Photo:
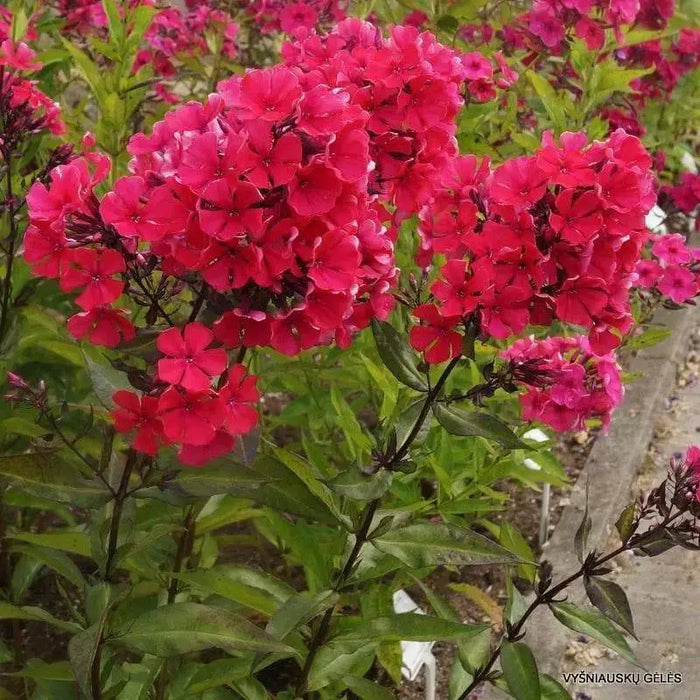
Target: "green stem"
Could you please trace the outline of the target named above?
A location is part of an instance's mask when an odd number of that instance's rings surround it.
[[[461,355],[452,359],[435,384],[428,393],[418,416],[409,434],[388,463],[383,466],[390,471],[405,457],[420,431],[431,409],[432,405],[438,397],[451,373],[456,367],[462,357]],[[360,526],[355,537],[355,542],[349,555],[333,586],[333,590],[340,592],[344,587],[351,575],[359,558],[362,548],[369,538],[372,522],[381,502],[381,497],[368,503],[362,513]],[[301,697],[306,695],[306,687],[311,668],[321,648],[327,640],[335,608],[333,606],[326,611],[309,643],[309,652],[305,660],[295,692],[295,697]],[[470,347],[473,356],[473,337]]]
[[[105,580],[110,581],[114,574],[115,556],[117,551],[119,532],[124,505],[127,499],[129,483],[130,479],[137,457],[135,452],[129,452],[126,462],[115,497],[110,525],[106,560],[105,567]]]
[[[178,542],[173,568],[173,574],[178,574],[182,569],[185,562],[191,554],[194,542],[196,529],[196,520],[194,506],[190,506],[187,511],[184,522],[184,526]],[[155,690],[155,696],[156,700],[164,700],[167,696],[168,677],[167,662],[163,661],[157,678]],[[167,604],[171,604],[175,602],[179,587],[179,583],[176,576],[171,576],[168,587],[167,600]]]
[[[12,302],[12,279],[15,251],[19,236],[18,237],[17,223],[15,219],[15,205],[12,184],[12,156],[8,151],[4,150],[2,154],[6,164],[6,196],[9,225],[9,242],[6,257],[6,267],[2,285],[2,300],[0,304],[0,347],[2,346],[7,332]]]

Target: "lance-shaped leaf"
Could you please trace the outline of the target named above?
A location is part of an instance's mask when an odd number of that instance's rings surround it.
[[[636,504],[631,504],[624,508],[617,520],[615,524],[618,533],[622,542],[626,542],[633,533],[634,535],[635,528]]]
[[[352,676],[348,676],[343,679],[348,688],[361,700],[395,700],[395,695],[388,689],[379,685],[364,677]]]
[[[388,323],[372,319],[372,329],[379,354],[385,365],[394,376],[403,384],[418,391],[425,392],[429,390],[425,379],[418,369],[416,357],[398,332]]]
[[[474,637],[489,629],[489,625],[470,625],[418,613],[403,613],[367,620],[345,618],[341,623],[339,631],[333,638],[332,642],[367,641],[385,642],[396,641],[457,641]]]
[[[96,481],[89,480],[77,469],[72,466],[60,453],[50,452],[34,452],[14,455],[0,456],[0,479],[6,480],[21,490],[43,498],[80,507],[96,507],[108,502],[111,497],[109,491]]]
[[[266,632],[275,639],[283,639],[292,632],[335,604],[338,599],[338,594],[332,591],[323,591],[315,595],[305,592],[297,594],[289,598],[275,613],[271,618],[266,628]]]
[[[41,608],[32,606],[18,606],[3,602],[0,602],[0,620],[28,620],[44,622],[64,631],[75,633],[81,631],[81,626],[75,623],[59,619],[55,617]]]
[[[220,564],[209,569],[179,573],[176,578],[197,591],[221,596],[247,608],[270,616],[294,594],[294,590],[278,579],[269,574],[244,566],[232,564]]]
[[[624,637],[603,614],[593,609],[584,609],[571,603],[564,602],[550,604],[550,608],[557,619],[567,627],[579,633],[593,637],[616,652],[623,658],[635,665],[643,668],[632,651]]]
[[[534,655],[527,645],[521,642],[511,642],[505,641],[502,645],[500,655],[501,665],[505,679],[511,694],[517,700],[541,700],[540,680]]]
[[[636,638],[634,630],[632,614],[627,597],[623,589],[615,582],[596,577],[585,577],[584,582],[586,592],[591,603],[611,620],[627,631],[631,635]]]
[[[541,700],[571,700],[571,696],[568,692],[560,683],[550,676],[546,674],[541,674],[540,678]]]
[[[336,497],[320,479],[320,475],[311,464],[301,457],[288,450],[273,445],[272,449],[278,460],[303,482],[307,489],[323,503],[337,520],[347,526],[351,526],[350,519],[342,514]]]
[[[489,539],[470,530],[447,524],[429,523],[422,523],[392,530],[378,538],[372,540],[372,544],[380,550],[393,556],[412,568],[420,568],[447,564],[460,565],[471,565],[505,563],[519,563],[520,561],[513,553]]]
[[[487,413],[450,408],[440,404],[433,404],[432,409],[435,416],[444,429],[450,434],[467,437],[483,437],[510,449],[529,449],[505,423]]]
[[[200,651],[209,648],[217,648],[234,655],[242,651],[294,653],[292,648],[274,639],[243,617],[224,609],[186,602],[163,606],[147,612],[131,621],[123,629],[111,634],[111,641],[132,650],[165,658],[176,655]]]
[[[391,472],[382,470],[373,475],[365,475],[359,468],[352,466],[333,479],[330,483],[332,490],[341,495],[352,500],[367,501],[379,498],[385,494],[391,486],[393,477]]]

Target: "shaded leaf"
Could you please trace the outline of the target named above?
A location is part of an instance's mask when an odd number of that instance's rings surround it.
[[[449,408],[440,404],[433,404],[432,409],[434,414],[438,421],[447,432],[454,435],[469,437],[483,437],[510,449],[529,449],[506,424],[489,414],[475,411],[467,411],[455,408]]]
[[[386,470],[381,470],[373,475],[364,475],[358,467],[351,467],[334,478],[330,485],[332,490],[347,498],[360,501],[369,501],[379,498],[385,494],[391,486],[393,478],[392,473]]]
[[[534,655],[527,645],[521,642],[513,642],[505,641],[502,645],[500,655],[501,665],[505,679],[511,694],[518,700],[540,700],[540,680]]]
[[[453,525],[433,523],[422,523],[396,529],[372,541],[374,546],[384,552],[393,556],[413,568],[420,568],[445,564],[466,565],[501,563],[519,563],[518,558],[506,549],[480,534]]]
[[[546,674],[540,674],[540,678],[541,700],[571,700],[571,696],[568,692],[560,683],[550,676]]]
[[[30,606],[21,606],[13,605],[8,603],[0,602],[0,620],[8,619],[25,620],[31,620],[40,622],[44,622],[64,631],[75,633],[81,630],[81,626],[75,623],[59,619],[49,613],[38,607]]]
[[[593,609],[583,609],[571,603],[564,602],[560,603],[553,603],[549,606],[556,618],[567,627],[579,633],[593,637],[616,652],[622,657],[635,665],[642,667],[624,637],[603,614]]]
[[[87,479],[64,459],[60,453],[39,452],[0,456],[0,479],[5,480],[23,490],[43,498],[81,507],[96,507],[109,501],[112,495],[102,485]]]
[[[634,534],[635,527],[636,506],[632,504],[624,508],[617,520],[615,526],[622,542],[626,542],[632,534]]]
[[[584,582],[586,592],[591,603],[606,616],[636,638],[630,606],[624,590],[615,582],[597,577],[585,577]]]
[[[323,591],[314,595],[307,592],[303,592],[290,597],[275,613],[270,619],[266,628],[266,632],[275,639],[283,640],[292,632],[332,606],[337,602],[339,595],[333,591]]]
[[[372,329],[378,352],[385,365],[394,376],[403,384],[418,391],[427,392],[428,388],[425,379],[418,369],[416,357],[399,333],[389,323],[372,319]]]
[[[355,676],[346,676],[343,680],[347,687],[362,700],[395,700],[395,695],[389,690],[366,678]]]
[[[198,651],[214,647],[233,654],[243,651],[295,653],[293,649],[272,638],[245,618],[225,610],[199,604],[186,602],[167,605],[151,610],[131,621],[125,629],[112,637],[112,641],[135,651],[165,657]]]
[[[270,616],[286,601],[294,594],[294,590],[272,575],[244,566],[232,564],[221,564],[206,570],[193,571],[176,574],[177,579],[190,586],[210,594],[216,594],[249,608]]]

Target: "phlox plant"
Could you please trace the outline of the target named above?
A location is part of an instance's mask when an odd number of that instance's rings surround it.
[[[314,1],[189,4],[187,9],[105,1],[52,3],[50,7],[2,16],[0,54],[0,152],[3,168],[0,346],[7,379],[0,415],[0,663],[11,692],[22,698],[390,699],[401,682],[401,640],[444,641],[457,646],[446,697],[464,699],[487,683],[517,697],[569,697],[559,682],[541,672],[523,637],[529,617],[543,605],[569,629],[595,637],[632,663],[638,662],[623,633],[635,634],[630,605],[606,565],[623,551],[652,556],[673,547],[700,548],[700,448],[672,461],[665,482],[626,508],[616,523],[620,545],[602,554],[588,546],[589,513],[574,537],[579,569],[553,573],[510,520],[494,517],[505,505],[504,481],[526,489],[567,483],[547,442],[532,439],[533,426],[555,433],[607,428],[625,392],[617,351],[664,338],[643,328],[655,307],[691,305],[700,292],[700,256],[680,233],[651,234],[644,219],[658,199],[691,214],[698,195],[691,175],[661,189],[652,155],[634,130],[601,115],[639,76],[609,44],[637,21],[650,32],[664,29],[674,18],[661,2],[657,19],[648,3],[591,2],[536,3],[490,31],[490,2],[480,8],[482,43],[456,3],[426,3],[398,15],[390,3],[375,3],[364,18],[354,4]],[[504,613],[488,625],[462,619],[436,588],[433,572],[486,565],[502,568],[506,587]],[[555,87],[528,66],[565,55],[577,77]],[[391,596],[402,587],[421,595],[429,614],[395,613]],[[61,110],[46,94],[80,74],[73,108]],[[582,579],[593,607],[561,602],[566,587]],[[465,129],[506,106],[509,112],[497,128],[465,136]],[[618,84],[596,85],[599,68],[616,62]],[[33,644],[34,630],[51,630],[51,651]],[[508,120],[517,121],[519,138],[499,144]],[[61,43],[39,55],[28,44]],[[657,89],[634,88],[651,103]],[[585,51],[567,41],[572,33],[587,45]]]

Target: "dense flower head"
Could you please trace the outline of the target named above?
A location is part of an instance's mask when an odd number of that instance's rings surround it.
[[[193,102],[171,112],[147,134],[136,134],[129,143],[131,174],[118,179],[101,200],[94,190],[106,177],[109,162],[91,151],[52,170],[46,181],[34,184],[27,196],[30,224],[25,237],[25,256],[35,274],[57,279],[62,290],[75,293],[80,312],[68,320],[69,333],[112,348],[135,337],[135,330],[121,299],[148,309],[146,318],[166,320],[173,327],[160,331],[156,344],[160,355],[152,374],[140,380],[143,397],[120,398],[130,406],[116,415],[126,431],[139,426],[134,447],[178,444],[181,462],[200,465],[232,449],[234,437],[254,427],[254,414],[238,405],[252,403],[250,382],[229,367],[228,351],[266,345],[288,355],[331,341],[344,345],[374,317],[386,318],[394,303],[391,291],[395,277],[393,242],[382,223],[387,216],[368,187],[372,166],[366,127],[369,116],[344,90],[323,85],[304,86],[290,68],[277,66],[226,79],[204,104]],[[208,326],[196,321],[196,313],[185,326],[174,323],[161,307],[187,287],[207,309]]]
[[[207,330],[197,324],[189,324],[184,330],[186,352],[191,352],[191,356],[182,356],[183,363],[187,363],[187,357],[193,357],[192,365],[198,364],[194,372],[214,371],[221,379],[212,387],[211,380],[199,385],[200,374],[190,375],[196,378],[197,390],[192,390],[183,386],[183,379],[188,375],[185,371],[173,385],[165,382],[147,394],[140,395],[129,390],[118,390],[114,395],[115,408],[110,412],[117,431],[132,434],[132,448],[153,457],[163,445],[177,445],[179,461],[189,466],[201,466],[233,449],[236,437],[251,431],[259,421],[255,405],[260,397],[256,386],[257,378],[249,374],[243,364],[226,365],[226,357],[223,353],[223,363],[205,354],[217,352],[203,350],[196,344],[202,340],[201,332]],[[172,336],[163,347],[169,349],[180,329],[172,328]]]
[[[639,261],[636,268],[638,279],[636,285],[646,290],[653,290],[677,304],[681,304],[694,298],[700,291],[700,250],[689,248],[684,237],[680,233],[654,235],[649,242],[649,257]]]
[[[554,319],[589,329],[591,346],[603,354],[619,344],[620,338],[633,324],[627,295],[636,278],[635,268],[647,236],[644,218],[655,201],[654,180],[650,170],[652,160],[638,140],[618,130],[605,141],[588,144],[583,134],[563,133],[559,145],[546,133],[541,148],[533,155],[508,160],[494,170],[471,155],[455,159],[442,182],[443,187],[421,211],[419,230],[422,240],[419,262],[426,267],[437,253],[448,259],[430,290],[440,316],[462,321],[476,314],[483,334],[502,339],[518,333],[531,324],[548,326]],[[417,318],[431,326],[424,313]]]
[[[219,44],[218,49],[219,55],[227,59],[234,59],[237,54],[237,42],[238,26],[227,12],[213,7],[206,3],[196,3],[188,13],[176,7],[167,7],[156,14],[144,36],[145,47],[138,52],[134,66],[134,71],[145,65],[152,65],[157,74],[165,78],[171,78],[177,75],[177,61],[184,58],[191,59],[209,54],[211,50],[207,42],[207,35],[212,34],[218,37]]]
[[[520,374],[524,390],[520,395],[522,417],[529,421],[540,421],[561,432],[576,429],[584,429],[586,420],[599,419],[604,430],[609,425],[612,412],[622,400],[624,392],[619,366],[612,354],[600,355],[593,352],[587,337],[578,336],[574,337],[553,337],[541,340],[526,338],[518,340],[500,355],[511,362],[511,371],[516,377]],[[555,379],[544,386],[536,378],[539,373]],[[518,372],[521,367],[527,371]]]
[[[676,207],[686,214],[692,215],[700,204],[700,175],[689,172],[681,173],[679,180],[675,185],[665,187],[664,192],[669,195]]]
[[[373,189],[396,206],[395,220],[399,221],[414,213],[429,199],[434,185],[457,152],[455,118],[467,95],[469,100],[484,101],[496,98],[496,87],[505,88],[517,80],[517,75],[501,60],[495,66],[478,52],[463,54],[440,44],[431,32],[422,32],[414,26],[395,26],[387,39],[371,24],[353,18],[339,23],[329,34],[308,33],[304,38],[287,42],[282,50],[285,63],[294,70],[305,89],[313,90],[320,86],[340,87],[348,94],[350,105],[367,112],[369,116],[366,127],[374,167],[369,180]]]
[[[37,82],[26,78],[22,74],[40,69],[42,64],[36,59],[36,54],[23,42],[15,42],[10,39],[4,39],[0,44],[0,105],[3,115],[3,132],[0,136],[3,142],[12,141],[18,142],[24,135],[46,131],[56,135],[65,134],[66,127],[60,115],[60,107],[37,87]]]
[[[683,460],[684,466],[690,477],[691,482],[693,486],[693,491],[691,495],[695,501],[700,502],[700,446],[692,445],[687,450]]]
[[[237,41],[238,27],[229,12],[210,3],[194,2],[188,4],[188,10],[177,6],[159,7],[155,0],[129,0],[128,5],[119,7],[122,12],[127,12],[139,6],[154,6],[154,15],[144,35],[141,47],[136,54],[132,69],[136,71],[148,64],[157,75],[166,80],[176,78],[182,64],[212,54],[211,37],[216,37],[216,51],[219,56],[228,59],[234,59],[238,53]],[[56,0],[55,10],[65,24],[63,31],[78,37],[106,35],[108,23],[102,0]],[[159,81],[154,86],[155,94],[167,103],[176,103],[178,99],[167,82]]]
[[[255,22],[262,33],[267,34],[281,31],[290,35],[304,34],[317,27],[322,27],[334,24],[345,19],[347,6],[351,3],[347,0],[244,0],[243,4],[249,14],[253,16]],[[188,4],[193,5],[195,0],[191,0]]]

